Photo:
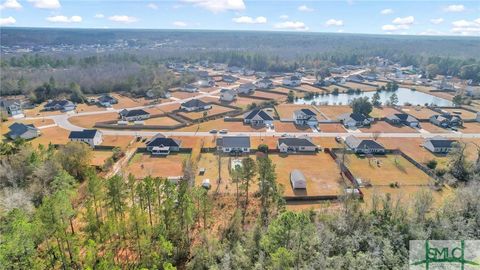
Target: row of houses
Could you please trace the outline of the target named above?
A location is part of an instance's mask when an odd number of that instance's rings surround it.
[[[262,109],[255,109],[248,112],[243,115],[243,119],[244,123],[252,126],[253,127],[269,126],[273,126],[273,122],[274,120],[271,114]],[[294,123],[298,126],[303,127],[314,127],[318,126],[318,121],[316,113],[309,109],[303,108],[305,109],[300,109],[293,112],[292,118]]]

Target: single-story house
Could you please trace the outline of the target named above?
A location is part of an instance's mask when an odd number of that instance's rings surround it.
[[[361,127],[370,125],[372,121],[372,119],[362,114],[356,113],[346,113],[348,114],[344,114],[339,117],[340,122],[346,127]]]
[[[18,138],[24,139],[26,140],[38,137],[40,134],[40,130],[37,128],[32,124],[28,124],[28,125],[21,123],[16,122],[9,126],[10,131],[8,132],[7,136],[13,140],[17,139]]]
[[[254,84],[252,83],[245,83],[247,84],[242,84],[238,87],[237,92],[239,94],[245,95],[249,95],[253,93],[254,92],[256,88]]]
[[[356,153],[367,154],[384,154],[385,152],[385,148],[380,144],[373,140],[368,139],[364,139],[362,140],[352,135],[349,135],[345,140],[346,145],[352,150]]]
[[[364,81],[364,80],[363,76],[362,76],[358,74],[353,74],[355,75],[350,75],[346,77],[346,81],[353,82],[358,82],[356,83],[360,82],[360,83]]]
[[[179,88],[181,92],[182,91],[189,92],[191,93],[199,91],[198,90],[198,89],[195,85],[191,84],[188,84],[184,85],[185,86]]]
[[[117,104],[118,102],[119,101],[115,98],[109,95],[101,95],[97,100],[98,104],[101,106],[106,107],[110,107],[114,104]]]
[[[211,105],[198,99],[192,99],[188,101],[181,104],[181,109],[182,109],[186,111],[198,111],[211,109],[212,107]]]
[[[125,121],[141,121],[150,118],[150,113],[147,112],[142,109],[135,109],[131,110],[123,109],[123,110],[119,112],[120,118]]]
[[[248,136],[226,136],[218,138],[217,139],[216,143],[217,147],[217,150],[221,151],[225,153],[249,153],[251,145],[250,144],[250,137]]]
[[[300,86],[301,82],[301,78],[300,78],[296,76],[288,76],[290,77],[285,77],[282,82],[285,86],[295,87]]]
[[[236,66],[229,66],[227,69],[228,72],[235,73],[242,73],[243,71],[244,70],[240,67]]]
[[[378,74],[373,72],[369,72],[371,73],[367,73],[362,75],[364,79],[365,79],[369,81],[376,81],[378,78]]]
[[[280,152],[284,153],[293,152],[314,152],[317,150],[317,146],[313,143],[312,144],[311,138],[307,137],[287,137],[285,138],[279,138],[277,144],[277,148],[278,148]]]
[[[294,121],[296,125],[303,126],[316,126],[318,125],[318,121],[315,113],[309,109],[302,109],[294,111],[293,116]]]
[[[67,111],[71,111],[75,109],[76,107],[76,105],[70,101],[64,99],[62,100],[51,100],[47,102],[48,103],[44,105],[44,110],[51,111],[56,110]]]
[[[200,79],[197,83],[198,86],[204,88],[208,87],[212,87],[215,86],[215,81],[214,79],[210,77],[208,77]]]
[[[428,150],[433,153],[447,153],[451,151],[456,141],[454,140],[448,139],[444,137],[440,136],[434,136],[436,137],[426,139],[423,145]]]
[[[220,101],[226,102],[230,102],[236,99],[237,95],[235,91],[230,89],[221,89],[220,92]]]
[[[239,79],[231,75],[226,74],[222,76],[222,80],[225,82],[229,83],[233,83],[237,81]]]
[[[244,114],[244,123],[253,126],[272,126],[273,124],[273,119],[268,113],[261,109],[255,109],[251,111]]]
[[[14,99],[0,99],[0,109],[1,109],[6,112],[10,116],[14,116],[23,114],[22,106],[22,102],[20,100]]]
[[[255,70],[249,69],[244,69],[243,71],[243,75],[246,76],[251,76],[255,75]]]
[[[300,170],[296,169],[293,169],[290,175],[290,181],[293,189],[306,189],[307,187],[306,179],[302,172]]]
[[[102,132],[96,129],[85,129],[82,131],[71,131],[69,136],[69,140],[75,142],[83,142],[89,144],[92,148],[96,146],[101,144],[103,139],[102,136]]]
[[[429,121],[433,124],[442,127],[446,128],[451,127],[461,126],[463,125],[463,121],[460,116],[456,115],[448,114],[441,114],[437,115],[434,115],[430,117]]]
[[[269,79],[264,79],[266,78],[259,80],[256,82],[255,83],[256,87],[260,89],[268,89],[273,87],[273,81]]]
[[[393,114],[386,117],[386,121],[394,125],[404,125],[412,127],[418,127],[421,125],[420,124],[419,120],[412,116],[408,114],[404,113],[395,113],[397,114]]]
[[[147,151],[151,153],[153,155],[167,155],[171,152],[178,152],[180,149],[181,145],[181,141],[176,139],[168,138],[164,136],[161,134],[157,134],[148,141],[147,140],[146,147]]]

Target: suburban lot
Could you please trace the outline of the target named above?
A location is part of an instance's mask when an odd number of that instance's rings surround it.
[[[309,84],[302,83],[300,87],[299,88],[306,91],[310,92],[319,93],[324,92],[326,91],[319,88]]]
[[[318,128],[321,132],[332,133],[342,133],[346,132],[346,130],[342,124],[338,123],[320,123],[318,127]]]
[[[184,159],[188,158],[188,155],[184,154],[171,154],[166,157],[153,157],[146,153],[137,153],[130,161],[126,170],[127,173],[131,173],[137,178],[143,178],[147,176],[158,177],[172,177],[179,176],[183,175],[182,166]]]
[[[249,125],[246,125],[242,122],[227,122],[222,118],[218,119],[191,125],[177,130],[182,131],[209,131],[213,129],[219,130],[224,129],[231,131],[236,131],[240,132],[244,131],[248,132],[253,131],[257,132],[266,131],[265,127],[254,128]]]
[[[285,122],[275,121],[274,123],[274,127],[276,132],[298,132],[300,131],[305,132],[310,132],[312,131],[310,127],[297,127],[294,122]]]
[[[233,109],[228,107],[220,106],[221,105],[212,104],[212,108],[208,110],[199,111],[191,112],[184,112],[184,111],[177,113],[180,115],[190,119],[195,120],[200,119],[204,117],[204,113],[207,112],[207,116],[211,116],[224,113],[226,112],[233,111]]]
[[[442,108],[442,112],[443,111],[450,113],[454,115],[458,115],[463,119],[476,119],[477,113],[473,112],[460,108]]]
[[[54,144],[65,144],[69,141],[68,137],[70,133],[70,131],[68,131],[62,128],[58,127],[50,127],[41,130],[41,136],[38,137],[32,140],[32,145],[37,146],[40,144],[42,144],[46,146],[51,143]]]
[[[337,120],[340,115],[347,113],[352,113],[352,108],[348,106],[336,105],[332,105],[330,106],[317,106],[318,110],[322,112],[328,119],[333,120]]]
[[[123,149],[127,149],[126,148],[129,144],[129,143],[133,142],[134,138],[134,136],[128,136],[108,135],[103,135],[103,140],[102,145],[105,146],[110,146],[119,147]]]
[[[468,122],[470,123],[465,123],[463,124],[463,128],[461,127],[458,128],[458,132],[459,131],[463,133],[480,133],[480,123],[476,122]]]
[[[218,167],[219,163],[218,156],[212,153],[202,153],[199,160],[198,165],[198,169],[203,168],[205,169],[205,174],[201,176],[197,170],[195,180],[195,185],[201,185],[204,179],[209,179],[211,186],[211,190],[216,191],[218,186],[218,191],[221,193],[235,194],[236,189],[236,185],[232,182],[230,178],[229,167],[229,163],[233,157],[221,157],[221,180],[219,184],[219,171]],[[252,184],[250,190],[256,190],[256,184]]]
[[[398,188],[394,188],[387,186],[372,186],[374,187],[364,188],[361,189],[364,195],[364,201],[366,207],[372,207],[374,198],[376,198],[378,203],[378,198],[385,198],[389,194],[391,200],[395,203],[400,202],[409,204],[413,204],[416,197],[421,193],[427,192],[431,194],[433,201],[435,205],[441,204],[452,192],[449,190],[444,188],[443,190],[436,191],[427,186],[405,186]]]
[[[334,160],[326,153],[321,152],[316,154],[294,155],[277,155],[271,154],[269,155],[276,167],[277,181],[280,184],[284,185],[284,195],[289,196],[309,196],[332,195],[339,195],[342,191],[342,180],[340,176],[340,172]],[[290,181],[290,173],[295,169],[300,170],[304,175],[307,181],[307,189],[302,191],[293,191]]]
[[[371,113],[370,114],[371,117],[379,118],[383,118],[389,116],[393,114],[400,113],[399,111],[391,107],[373,107],[373,109]]]
[[[200,93],[198,92],[194,92],[194,93],[179,91],[174,91],[176,92],[172,92],[171,95],[172,97],[180,99],[191,98],[200,95]]]
[[[86,128],[91,128],[96,124],[94,123],[100,122],[118,120],[119,118],[119,114],[115,112],[111,112],[107,113],[97,114],[91,115],[73,116],[68,119],[72,124],[78,126]]]
[[[81,104],[77,104],[76,111],[79,112],[84,112],[101,111],[105,111],[106,109],[106,108],[96,105]]]
[[[317,119],[321,120],[325,119],[315,106],[310,105],[294,104],[281,104],[277,106],[276,105],[276,110],[281,121],[292,121],[293,119],[293,113],[297,110],[305,109],[309,109],[315,113],[317,114]]]
[[[249,96],[263,98],[280,101],[288,99],[287,98],[287,96],[285,95],[275,93],[260,91],[255,91],[255,93]]]
[[[402,107],[402,111],[403,111],[408,114],[409,114],[418,119],[428,119],[432,116],[438,114],[438,113],[430,109],[425,107],[415,106],[410,106],[406,107]]]
[[[431,133],[450,133],[453,132],[449,130],[435,125],[429,122],[421,122],[419,127]]]
[[[117,104],[113,104],[112,107],[116,109],[122,109],[126,108],[142,106],[147,105],[151,103],[151,101],[144,98],[138,98],[136,99],[128,97],[113,93],[111,96],[117,98],[118,102]]]
[[[181,123],[172,118],[167,116],[160,116],[162,117],[158,117],[150,118],[144,121],[144,124],[147,125],[157,125],[168,126],[172,126],[180,124]]]
[[[417,130],[411,127],[403,125],[392,125],[384,121],[377,121],[369,127],[360,128],[361,131],[367,133],[415,133],[418,131]]]
[[[376,91],[376,86],[368,85],[359,83],[351,82],[346,82],[346,83],[342,85],[345,86],[349,88],[354,89],[354,90],[359,89],[366,92],[369,91]]]

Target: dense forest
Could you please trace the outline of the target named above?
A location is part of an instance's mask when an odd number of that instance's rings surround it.
[[[2,88],[1,95],[24,94],[38,101],[35,91],[40,91],[51,78],[55,80],[57,89],[52,96],[61,93],[71,94],[71,85],[77,84],[83,94],[123,91],[140,95],[153,88],[163,92],[169,87],[178,85],[163,67],[167,61],[181,61],[189,63],[205,60],[250,68],[259,71],[293,72],[300,67],[319,69],[343,65],[369,64],[374,57],[383,57],[399,63],[404,66],[413,65],[432,75],[449,75],[480,82],[480,59],[478,55],[480,39],[473,37],[442,37],[396,36],[308,33],[299,33],[203,31],[145,30],[100,30],[64,29],[2,28],[1,34],[2,46],[30,47],[31,53],[3,53],[0,61]],[[38,50],[52,47],[63,49],[59,51],[48,50],[44,51]],[[187,78],[181,82],[191,80]]]
[[[275,166],[266,154],[258,154],[255,159],[247,158],[232,173],[237,191],[231,200],[210,190],[192,185],[196,162],[184,161],[184,179],[177,184],[161,178],[136,179],[133,175],[101,177],[88,165],[91,153],[88,147],[80,143],[71,143],[55,149],[52,145],[36,150],[27,143],[18,141],[0,144],[0,264],[3,269],[404,269],[408,263],[408,241],[414,239],[480,239],[480,203],[479,164],[466,161],[460,148],[452,155],[448,174],[455,180],[457,187],[444,203],[435,202],[430,192],[417,193],[414,200],[402,203],[387,196],[375,198],[372,202],[362,202],[347,196],[335,206],[326,205],[323,210],[298,212],[287,211],[281,195],[282,189],[276,182]],[[258,191],[252,192],[254,185]],[[223,217],[225,224],[219,222]]]

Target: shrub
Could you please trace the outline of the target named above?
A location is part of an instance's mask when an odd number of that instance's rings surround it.
[[[431,169],[435,169],[438,163],[435,159],[431,159],[433,160],[428,161],[426,165],[427,165],[427,167]]]

